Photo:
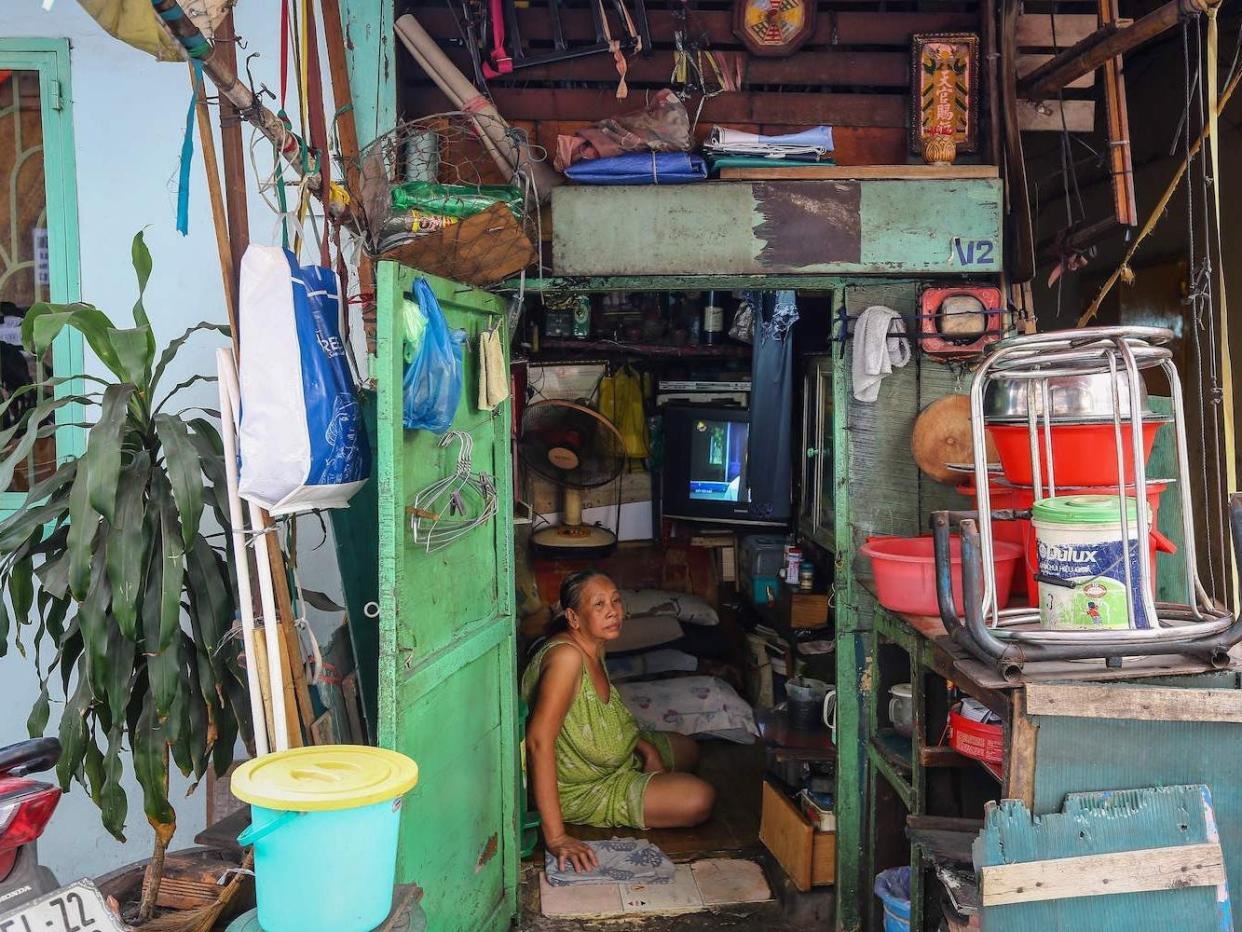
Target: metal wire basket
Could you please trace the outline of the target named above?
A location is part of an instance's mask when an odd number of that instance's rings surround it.
[[[515,175],[501,167],[512,163],[520,140],[512,128],[498,134],[484,131],[488,115],[462,112],[449,112],[403,122],[364,148],[347,180],[352,208],[361,221],[366,249],[374,259],[395,259],[426,272],[477,285],[490,285],[516,274],[537,261],[539,236],[537,200],[521,175]],[[512,152],[494,139],[512,140]]]

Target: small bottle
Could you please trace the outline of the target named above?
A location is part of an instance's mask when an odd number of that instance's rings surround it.
[[[814,587],[814,567],[812,563],[804,561],[800,566],[799,581],[799,589],[803,592],[812,592]]]
[[[785,582],[790,585],[798,585],[802,560],[802,554],[800,548],[793,546],[788,552],[785,578]]]
[[[716,303],[716,292],[712,291],[708,293],[706,303],[703,308],[702,323],[702,342],[706,345],[714,345],[723,341],[723,326],[724,312],[722,307]]]

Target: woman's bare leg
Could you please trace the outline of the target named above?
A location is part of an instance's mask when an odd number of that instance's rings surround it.
[[[696,776],[683,773],[661,773],[652,777],[646,789],[644,800],[644,817],[647,828],[665,828],[688,827],[698,825],[710,818],[715,799],[715,791],[712,786]]]
[[[693,738],[674,732],[665,732],[666,736],[669,741],[674,760],[672,770],[679,772],[692,772],[696,769],[700,759],[700,752],[698,744]]]

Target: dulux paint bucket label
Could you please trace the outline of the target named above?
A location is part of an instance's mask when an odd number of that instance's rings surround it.
[[[1128,606],[1130,596],[1125,580],[1125,569],[1122,563],[1122,543],[1118,529],[1117,539],[1086,544],[1057,544],[1038,539],[1037,548],[1040,574],[1073,583],[1072,589],[1043,582],[1039,583],[1041,626],[1051,630],[1129,629]],[[1132,541],[1128,549],[1132,575],[1136,588],[1139,573],[1137,545]],[[1149,628],[1141,599],[1135,604],[1135,627]]]
[[[1047,580],[1059,580],[1063,584],[1042,580],[1038,584],[1041,627],[1048,630],[1114,630],[1130,628],[1129,605],[1134,594],[1140,592],[1137,515],[1132,499],[1128,499],[1128,541],[1123,539],[1118,498],[1107,496],[1075,496],[1040,501],[1033,510],[1039,574]],[[1134,628],[1144,629],[1152,627],[1140,597],[1134,600]],[[1125,562],[1129,563],[1131,587],[1127,587]]]

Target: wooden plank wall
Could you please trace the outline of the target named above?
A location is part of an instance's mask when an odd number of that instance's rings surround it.
[[[763,59],[748,55],[732,33],[732,4],[726,0],[697,0],[690,15],[690,30],[706,37],[712,49],[743,58],[744,92],[724,94],[705,101],[696,130],[700,139],[716,124],[772,134],[823,123],[834,126],[837,162],[844,165],[901,164],[913,158],[908,141],[910,38],[915,33],[980,30],[978,0],[915,0],[894,5],[887,11],[870,11],[836,0],[820,0],[815,34],[798,53],[786,59]],[[600,55],[520,71],[489,83],[499,112],[513,123],[533,130],[538,143],[552,151],[557,134],[570,134],[583,125],[640,107],[647,92],[667,87],[673,67],[674,12],[682,0],[648,0],[653,49],[651,57],[636,56],[629,61],[629,98],[616,100],[617,74],[610,55]],[[450,57],[469,75],[472,70],[451,10],[437,0],[419,0],[405,5],[443,45]],[[410,117],[448,110],[448,101],[404,55],[398,71],[402,115]],[[533,0],[517,13],[523,36],[535,51],[551,46],[552,30],[545,0]],[[581,0],[562,2],[562,17],[567,38],[586,39],[593,35],[589,7]]]
[[[1119,700],[1109,700],[1115,718],[1088,718],[1044,714],[1035,717],[1039,727],[1033,812],[1036,816],[1059,811],[1067,794],[1091,788],[1119,790],[1204,783],[1211,789],[1231,889],[1242,889],[1242,783],[1238,778],[1237,762],[1242,754],[1242,731],[1236,723],[1167,721]],[[1144,681],[1152,685],[1189,690],[1188,698],[1203,690],[1209,697],[1240,688],[1237,671],[1193,677],[1171,677],[1166,680]]]

